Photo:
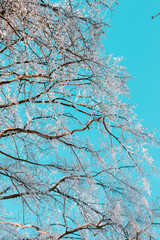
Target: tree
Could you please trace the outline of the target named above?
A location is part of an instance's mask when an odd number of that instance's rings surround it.
[[[120,64],[121,59],[103,54],[101,39],[109,22],[115,2],[110,0],[83,0],[79,2],[72,0],[65,0],[56,5],[54,1],[32,0],[5,0],[0,3],[0,50],[1,56],[0,67],[1,85],[0,112],[0,182],[0,199],[2,209],[0,217],[0,234],[3,239],[114,239],[156,239],[157,230],[154,229],[159,225],[158,202],[154,203],[153,209],[150,201],[147,177],[154,169],[152,165],[152,158],[148,153],[148,146],[157,142],[152,133],[142,127],[132,110],[133,106],[124,102],[128,95],[127,80],[131,77]]]

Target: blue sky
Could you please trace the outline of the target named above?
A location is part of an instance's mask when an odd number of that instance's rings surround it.
[[[160,15],[152,20],[152,16],[160,12],[160,0],[136,0],[132,1],[128,0],[119,0],[119,4],[113,13],[112,28],[106,33],[106,37],[104,41],[104,47],[107,53],[113,53],[115,56],[124,57],[123,65],[127,67],[128,72],[133,76],[134,80],[130,80],[128,85],[130,89],[131,97],[128,102],[137,104],[135,111],[137,114],[139,119],[143,120],[143,125],[152,130],[156,128],[160,132],[160,30]],[[160,149],[150,149],[155,161],[155,165],[160,166]],[[159,193],[157,180],[152,180],[153,190],[154,193]],[[156,134],[160,141],[160,133]]]

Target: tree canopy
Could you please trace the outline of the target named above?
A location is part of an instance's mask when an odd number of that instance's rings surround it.
[[[158,202],[150,203],[150,192],[147,181],[148,175],[153,172],[152,158],[148,152],[148,147],[157,142],[153,134],[143,127],[136,117],[132,105],[128,104],[126,98],[130,94],[126,84],[130,76],[126,70],[121,64],[121,58],[116,58],[108,54],[104,54],[102,40],[105,31],[109,29],[113,10],[118,1],[106,0],[84,0],[80,1],[66,0],[58,2],[44,0],[5,0],[0,3],[0,87],[1,91],[0,99],[0,201],[2,210],[0,216],[0,234],[3,239],[98,239],[158,239],[159,213]]]

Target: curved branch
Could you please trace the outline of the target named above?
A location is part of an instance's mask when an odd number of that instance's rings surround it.
[[[22,229],[29,228],[33,228],[41,234],[44,234],[49,236],[49,239],[53,239],[53,237],[47,232],[43,231],[37,226],[31,224],[27,225],[22,225],[24,224],[18,223],[6,222],[0,221],[0,224],[14,226],[14,227],[18,227]]]

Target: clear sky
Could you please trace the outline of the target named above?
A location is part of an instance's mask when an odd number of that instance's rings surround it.
[[[130,89],[131,95],[130,103],[138,104],[135,110],[139,119],[143,119],[143,125],[148,127],[152,130],[156,128],[159,132],[157,135],[160,141],[160,15],[152,20],[152,16],[160,12],[160,0],[119,0],[118,6],[113,14],[112,27],[107,33],[104,42],[104,46],[107,53],[113,53],[115,56],[124,57],[123,65],[127,67],[128,72],[133,76],[134,80],[130,80],[128,85]],[[151,152],[155,160],[156,165],[160,167],[160,150],[152,149]],[[160,182],[154,181],[152,179],[153,191],[155,193],[160,193],[159,186]]]

